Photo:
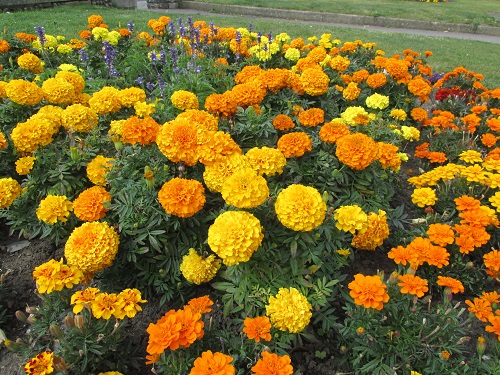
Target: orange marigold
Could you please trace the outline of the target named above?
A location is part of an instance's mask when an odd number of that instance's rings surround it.
[[[197,149],[198,141],[197,137],[198,131],[197,125],[184,118],[177,118],[174,120],[166,123],[161,127],[156,140],[159,150],[169,159],[174,162],[183,162],[190,166],[196,165],[198,159]]]
[[[279,151],[281,151],[286,158],[299,157],[303,155],[307,152],[312,150],[312,140],[306,133],[302,132],[295,132],[291,133],[285,134],[278,139],[277,147]]]
[[[450,225],[437,223],[438,224],[430,224],[428,229],[426,233],[428,234],[430,240],[434,243],[441,246],[445,246],[454,242],[455,236],[454,232]]]
[[[237,103],[236,99],[231,91],[227,91],[222,94],[212,94],[207,97],[204,104],[205,107],[208,112],[218,115],[222,117],[227,118],[234,116],[237,111]]]
[[[104,187],[100,186],[94,186],[83,191],[73,202],[73,212],[79,219],[90,222],[103,218],[108,210],[104,204],[111,201],[111,197],[110,193],[106,191]]]
[[[431,92],[432,91],[432,87],[425,81],[424,81],[422,77],[418,76],[412,79],[408,84],[408,90],[414,95],[418,97],[420,101],[424,102],[428,101],[428,96]]]
[[[387,287],[378,275],[371,276],[367,276],[360,274],[356,274],[353,281],[348,284],[348,288],[350,289],[350,295],[354,300],[355,304],[364,306],[366,308],[373,308],[377,310],[381,310],[384,303],[388,302],[390,298],[387,292]]]
[[[469,300],[465,300],[465,304],[469,306],[468,311],[474,314],[477,318],[483,322],[487,322],[489,317],[493,315],[491,303],[487,300],[480,298],[474,298],[473,302]]]
[[[411,116],[413,120],[421,122],[425,122],[428,118],[428,113],[426,109],[419,107],[415,107],[417,108],[413,108],[410,112],[410,116]]]
[[[320,108],[311,108],[309,109],[304,111],[299,114],[298,119],[300,124],[307,127],[313,127],[322,124],[324,121],[324,111]]]
[[[230,363],[233,359],[232,357],[219,352],[211,353],[213,352],[209,350],[202,353],[201,357],[198,357],[194,362],[194,366],[191,370],[189,375],[235,375],[235,370],[234,366]]]
[[[249,339],[254,340],[259,343],[261,339],[267,341],[271,341],[272,337],[270,333],[271,325],[269,318],[266,316],[257,316],[259,317],[251,318],[247,317],[244,321],[244,326],[243,331]]]
[[[367,222],[362,229],[357,232],[354,236],[351,243],[352,246],[358,249],[367,250],[375,250],[377,247],[382,245],[384,240],[389,237],[389,227],[388,225],[385,211],[379,210],[378,214],[372,212],[368,215]]]
[[[401,288],[400,292],[404,294],[410,294],[415,295],[420,298],[423,297],[424,293],[428,291],[428,281],[412,274],[407,274],[405,275],[399,275],[398,278],[401,281],[398,284]]]
[[[339,161],[353,169],[358,170],[362,170],[368,167],[371,163],[377,159],[378,153],[378,148],[376,142],[368,136],[362,133],[354,133],[340,138],[337,142],[336,155]]]
[[[272,123],[275,129],[284,131],[292,129],[295,125],[291,117],[288,116],[284,114],[279,114],[273,119]]]
[[[462,283],[458,280],[454,278],[450,277],[442,276],[439,275],[436,284],[440,286],[442,286],[449,289],[451,293],[455,294],[460,292],[464,293],[464,288]]]
[[[203,185],[199,181],[180,178],[174,178],[164,184],[158,193],[158,197],[161,204],[167,213],[184,218],[191,217],[201,210],[206,201]]]
[[[160,129],[160,125],[151,117],[147,117],[143,119],[139,118],[136,116],[131,116],[125,121],[121,127],[121,139],[124,143],[128,143],[133,144],[138,143],[143,146],[151,144],[155,141]]]
[[[369,75],[367,79],[366,80],[367,85],[373,89],[375,89],[384,86],[387,82],[387,78],[386,74],[382,73],[376,73]]]
[[[334,120],[330,122],[324,124],[321,128],[319,132],[319,136],[321,140],[328,143],[335,144],[337,140],[345,136],[350,134],[350,131],[347,125],[341,120]]]
[[[184,307],[186,308],[190,308],[196,313],[203,314],[211,312],[211,307],[214,303],[207,294],[204,296],[193,298],[187,302],[189,304]]]
[[[500,276],[500,251],[499,251],[495,249],[488,253],[483,255],[484,264],[487,269],[486,272],[489,275],[493,278],[499,278]]]
[[[303,71],[300,77],[300,81],[304,90],[306,94],[313,96],[317,96],[325,94],[328,90],[330,81],[330,77],[320,69],[312,68],[308,68]]]
[[[262,354],[262,358],[258,360],[256,364],[251,368],[252,372],[252,375],[291,375],[294,371],[291,363],[291,359],[288,355],[280,356],[274,353],[263,351]]]

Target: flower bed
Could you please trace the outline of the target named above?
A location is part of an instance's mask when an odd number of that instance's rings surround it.
[[[134,32],[134,24],[111,31],[100,15],[91,15],[86,29],[70,40],[45,34],[42,26],[36,27],[37,35],[21,33],[0,42],[3,80],[0,84],[2,131],[0,135],[0,217],[13,234],[31,238],[47,237],[63,248],[64,258],[39,265],[32,271],[42,303],[16,315],[31,324],[27,337],[7,340],[3,344],[26,357],[25,372],[38,374],[56,372],[87,374],[136,373],[138,361],[145,362],[159,374],[291,374],[299,371],[290,356],[302,347],[313,348],[316,360],[334,358],[335,369],[362,374],[475,373],[497,372],[500,325],[498,278],[500,272],[498,242],[499,173],[500,90],[484,87],[481,75],[459,67],[445,74],[435,74],[427,62],[433,53],[407,50],[389,58],[371,42],[335,40],[330,34],[293,39],[288,34],[266,35],[244,28],[224,28],[191,19],[174,21],[165,16],[148,21],[149,32]],[[142,353],[127,345],[127,320],[139,318],[147,299],[157,299],[164,308],[157,321],[150,322],[144,333],[147,343]],[[393,262],[390,267],[359,271],[357,261],[368,253]],[[411,172],[403,163],[411,163],[419,168]]]

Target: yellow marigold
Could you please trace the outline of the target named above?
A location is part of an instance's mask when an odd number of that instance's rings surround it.
[[[87,189],[80,193],[78,197],[73,202],[73,207],[75,216],[84,221],[92,222],[104,218],[106,213],[108,210],[105,205],[105,202],[111,202],[111,197],[110,193],[106,191],[104,187],[100,186],[94,186]]]
[[[303,155],[307,152],[312,150],[312,140],[306,133],[302,132],[295,132],[291,133],[285,134],[279,138],[277,145],[278,150],[287,158],[295,157],[299,157]]]
[[[22,189],[19,183],[15,180],[9,177],[5,178],[0,178],[0,209],[9,207],[13,202],[17,198],[21,195]]]
[[[161,204],[167,213],[183,218],[191,217],[192,216],[202,209],[206,201],[203,185],[199,181],[180,178],[174,178],[164,183],[164,184],[158,193],[158,197]]]
[[[54,127],[48,120],[41,118],[31,118],[23,123],[18,123],[12,131],[11,138],[18,153],[32,153],[41,146],[45,146],[53,141]]]
[[[131,116],[125,121],[121,127],[121,131],[120,135],[123,142],[126,143],[134,144],[138,143],[143,146],[148,145],[156,141],[157,134],[158,134],[160,129],[160,125],[151,117],[147,117],[143,119],[139,118],[135,116]]]
[[[42,90],[44,94],[44,98],[47,102],[55,104],[68,104],[72,102],[75,95],[75,90],[73,85],[69,82],[63,79],[59,78],[49,78],[43,82],[42,86]]]
[[[462,151],[459,155],[459,159],[467,163],[480,163],[483,161],[480,152],[475,150],[464,150],[466,151]]]
[[[68,265],[77,267],[85,274],[92,274],[101,270],[111,265],[117,253],[119,244],[119,237],[115,230],[105,222],[99,222],[88,222],[74,229],[67,241],[65,245],[64,252]]]
[[[182,274],[186,279],[188,281],[197,285],[211,281],[216,275],[221,266],[219,258],[217,260],[213,254],[205,258],[204,258],[197,253],[195,249],[189,248],[189,253],[183,256],[180,266],[180,270]]]
[[[133,107],[136,115],[140,117],[148,117],[152,114],[156,112],[156,107],[155,103],[149,103],[138,101],[133,104]]]
[[[29,71],[36,74],[39,74],[43,72],[43,66],[42,62],[39,57],[33,54],[28,52],[19,56],[17,60],[18,64],[21,68]]]
[[[336,227],[341,230],[354,234],[356,230],[360,230],[367,224],[368,220],[368,215],[357,205],[345,205],[347,206],[342,206],[336,209],[334,213],[334,218],[336,221]]]
[[[33,277],[36,281],[37,289],[38,293],[44,293],[49,294],[55,291],[60,291],[66,288],[70,289],[75,285],[83,281],[83,274],[80,269],[63,264],[63,260],[57,261],[52,259],[47,262],[34,268]]]
[[[118,299],[117,308],[115,308],[114,316],[118,319],[124,319],[126,315],[128,318],[132,318],[136,316],[137,312],[142,311],[142,307],[138,304],[147,302],[147,300],[143,300],[141,296],[141,292],[135,288],[128,288],[121,291],[118,295]]]
[[[378,150],[378,156],[377,158],[384,169],[388,167],[392,170],[397,170],[401,165],[401,159],[398,154],[398,150],[399,150],[398,146],[389,143],[381,142],[377,142]]]
[[[36,211],[37,218],[45,223],[53,225],[58,221],[61,222],[66,222],[70,215],[73,208],[73,203],[64,196],[48,195],[47,197],[40,201],[40,204]]]
[[[362,170],[368,167],[373,161],[377,159],[378,153],[378,148],[376,142],[368,136],[362,133],[356,133],[348,135],[341,138],[337,141],[336,156],[339,160],[339,161],[353,169],[358,170]]]
[[[368,123],[370,118],[368,113],[363,107],[355,106],[350,106],[345,109],[341,114],[342,120],[348,125],[354,126]]]
[[[5,87],[5,91],[8,98],[13,102],[17,104],[24,105],[35,105],[39,103],[43,98],[43,92],[41,88],[35,83],[27,81],[20,79],[15,79],[8,82],[8,83]]]
[[[0,151],[6,148],[7,148],[8,144],[4,134],[0,131]]]
[[[241,149],[230,135],[222,131],[204,131],[199,129],[198,134],[198,143],[197,152],[199,160],[203,165],[209,166],[222,159],[235,153],[241,154]]]
[[[52,373],[54,370],[54,366],[53,359],[54,361],[54,356],[53,352],[47,350],[38,354],[34,357],[27,361],[24,366],[24,370],[26,374],[40,375],[44,375]]]
[[[96,112],[92,109],[88,107],[81,104],[74,104],[66,107],[63,111],[61,115],[61,122],[64,128],[75,132],[86,133],[93,129],[97,126],[98,122],[98,116]]]
[[[0,80],[0,99],[7,98],[7,94],[5,90],[8,83],[8,82]]]
[[[381,310],[384,303],[388,302],[390,298],[387,292],[387,287],[378,275],[372,276],[367,276],[360,274],[356,274],[353,281],[347,285],[350,290],[350,295],[354,300],[355,304],[364,306],[366,308],[373,308],[377,310]]]
[[[358,84],[354,82],[350,82],[347,86],[342,92],[342,96],[347,100],[349,101],[353,101],[357,99],[361,92],[361,89],[356,85]]]
[[[89,100],[89,106],[98,114],[107,114],[119,111],[121,109],[120,90],[114,87],[109,86],[105,86],[99,91],[95,92]]]
[[[73,87],[75,95],[76,94],[82,93],[85,87],[85,81],[83,77],[79,74],[77,72],[71,71],[67,71],[63,70],[56,73],[55,78],[64,80],[70,83]]]
[[[356,248],[363,250],[375,250],[377,247],[382,245],[384,240],[389,237],[389,227],[388,225],[385,211],[379,209],[378,213],[371,212],[368,216],[366,225],[354,235],[351,245]]]
[[[401,126],[401,132],[403,136],[404,139],[410,141],[416,141],[420,140],[420,132],[417,128],[413,127],[405,126]]]
[[[91,309],[93,317],[97,319],[103,319],[107,320],[114,316],[116,312],[120,310],[123,302],[119,299],[117,293],[108,293],[104,292],[102,293],[98,293],[94,299],[91,303]]]
[[[118,95],[120,102],[123,107],[132,107],[138,102],[146,102],[146,94],[144,90],[140,88],[136,87],[131,87],[120,90]]]
[[[31,116],[30,119],[40,119],[49,121],[51,124],[53,129],[52,132],[53,134],[57,133],[59,129],[62,124],[62,114],[65,110],[59,106],[45,105],[38,110],[38,112]]]
[[[221,192],[225,180],[238,170],[244,168],[252,168],[246,156],[242,155],[239,153],[234,153],[224,157],[210,165],[206,165],[203,175],[204,182],[209,189],[214,192]]]
[[[277,149],[263,146],[265,147],[259,148],[255,147],[247,151],[245,155],[252,168],[260,175],[274,176],[274,175],[283,173],[283,168],[286,164],[286,159],[281,151]]]
[[[330,82],[330,79],[327,74],[322,71],[324,70],[313,68],[308,68],[303,71],[300,77],[300,81],[305,92],[307,94],[311,96],[317,96],[325,94],[328,90]]]
[[[422,208],[427,206],[431,206],[435,204],[437,200],[437,198],[434,190],[428,187],[424,187],[422,188],[418,188],[414,189],[414,191],[411,197],[412,197],[412,202],[417,205],[417,206]]]
[[[182,90],[177,90],[171,95],[170,99],[174,107],[181,110],[194,109],[198,109],[199,105],[198,99],[194,93],[188,91]]]
[[[276,296],[270,296],[268,303],[266,306],[266,314],[270,319],[273,326],[282,331],[288,331],[291,333],[299,333],[308,325],[312,316],[312,307],[305,296],[298,290],[295,288],[291,287],[289,288],[280,288]]]
[[[208,243],[210,247],[222,260],[225,265],[230,266],[245,262],[249,260],[255,251],[259,248],[264,237],[262,231],[262,227],[258,219],[250,213],[243,211],[227,211],[218,216],[208,230]]]
[[[176,117],[178,119],[186,119],[196,124],[199,132],[210,131],[218,131],[218,118],[208,112],[203,110],[193,109],[187,109]]]
[[[401,121],[405,121],[407,117],[407,116],[406,112],[402,109],[393,109],[389,114],[389,116],[397,120]]]
[[[74,314],[78,314],[85,308],[90,308],[92,302],[100,291],[98,288],[88,287],[83,290],[79,290],[74,293],[73,294],[70,299],[70,304],[75,305],[72,310]]]
[[[375,93],[366,98],[366,104],[368,108],[375,109],[382,109],[380,110],[387,108],[389,105],[389,97],[381,94]]]
[[[311,108],[309,109],[301,112],[298,117],[299,123],[304,126],[309,127],[313,127],[323,123],[324,121],[324,111],[320,108]]]
[[[176,118],[176,119],[166,123],[161,127],[156,140],[159,150],[170,160],[174,162],[183,162],[190,166],[196,165],[198,159],[197,149],[198,143],[197,135],[198,133],[196,124],[192,123],[186,119],[182,118]]]
[[[107,181],[105,175],[111,171],[113,164],[114,158],[107,158],[101,155],[97,155],[92,161],[88,163],[86,168],[87,176],[92,183],[96,185],[104,186]]]
[[[35,157],[29,156],[25,156],[27,157],[22,157],[18,159],[15,163],[16,167],[16,172],[20,175],[25,175],[29,174],[34,165]]]
[[[275,210],[279,220],[285,227],[297,231],[310,231],[322,224],[326,214],[326,205],[322,198],[321,194],[313,187],[296,184],[293,184],[282,190],[278,195],[275,204]]]
[[[228,204],[238,208],[254,208],[265,202],[269,195],[269,189],[266,180],[261,176],[252,168],[247,168],[236,171],[223,182],[221,193],[224,201]]]

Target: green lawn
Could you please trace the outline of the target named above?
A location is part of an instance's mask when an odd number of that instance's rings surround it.
[[[411,0],[275,0],[271,1],[265,0],[195,0],[200,2],[209,3],[239,5],[313,11],[363,15],[376,17],[380,16],[432,21],[473,24],[483,24],[500,26],[500,22],[495,20],[488,12],[495,12],[500,13],[500,0],[451,0],[446,3],[430,3]]]
[[[500,56],[500,44],[489,43],[441,37],[429,37],[407,34],[398,34],[386,32],[376,32],[353,28],[316,25],[285,20],[281,21],[232,16],[216,15],[202,16],[194,14],[193,19],[203,19],[208,22],[212,21],[219,26],[249,27],[250,23],[254,23],[254,30],[261,31],[265,34],[271,31],[274,35],[280,32],[287,32],[293,37],[305,37],[329,33],[342,41],[352,41],[358,39],[368,42],[377,42],[377,48],[385,51],[389,56],[395,53],[400,53],[405,49],[409,48],[419,52],[431,50],[434,54],[430,61],[430,65],[438,72],[449,71],[460,65],[475,72],[485,74],[484,84],[490,88],[500,87],[500,69],[498,69],[498,56]],[[77,35],[77,31],[86,28],[88,16],[95,13],[101,14],[110,27],[125,26],[129,20],[133,20],[136,25],[137,30],[147,30],[147,21],[152,18],[158,18],[161,13],[151,11],[123,10],[94,6],[70,5],[36,11],[30,11],[7,14],[0,12],[0,25],[6,25],[6,31],[10,34],[20,31],[34,32],[34,26],[40,25],[45,27],[47,33],[55,35],[63,35],[67,37],[73,37]],[[184,14],[170,14],[173,19],[180,17],[186,19],[189,13]]]

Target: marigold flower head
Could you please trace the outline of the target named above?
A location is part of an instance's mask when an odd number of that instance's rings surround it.
[[[95,92],[89,100],[89,105],[98,115],[104,114],[108,114],[116,112],[121,109],[122,106],[120,96],[120,90],[114,87],[110,86],[104,86],[100,91]]]
[[[458,280],[451,277],[441,276],[439,274],[436,284],[450,289],[451,293],[455,294],[460,292],[462,293],[464,292],[464,288],[462,283]]]
[[[121,128],[121,139],[123,142],[133,144],[138,143],[143,146],[148,145],[155,142],[158,132],[159,134],[160,126],[152,117],[147,117],[143,119],[139,118],[135,116],[131,116],[124,122]]]
[[[20,79],[15,79],[9,81],[5,87],[5,92],[7,97],[13,102],[17,104],[24,105],[35,105],[39,103],[43,98],[43,91],[36,83],[27,81]]]
[[[269,195],[269,190],[266,179],[256,173],[254,169],[250,168],[245,168],[237,171],[227,178],[223,184],[221,192],[222,196],[226,203],[238,208],[254,208],[265,202]]]
[[[279,221],[288,228],[297,231],[310,231],[322,224],[326,214],[326,205],[322,198],[321,194],[313,187],[296,184],[293,184],[282,190],[277,196],[275,204],[275,210]]]
[[[392,170],[398,170],[401,165],[401,159],[398,152],[399,148],[396,146],[390,143],[381,142],[377,142],[378,150],[378,156],[377,158],[383,168],[388,168],[388,167]]]
[[[72,310],[74,314],[78,314],[85,308],[90,309],[93,301],[97,295],[101,291],[97,288],[89,287],[83,290],[79,290],[74,293],[73,294],[70,299],[70,304],[75,305]]]
[[[231,91],[227,91],[222,94],[212,94],[207,97],[204,104],[205,109],[209,112],[220,116],[226,118],[232,117],[237,111],[237,103],[236,99],[234,95]]]
[[[377,159],[378,153],[378,148],[376,142],[368,136],[362,133],[354,133],[340,138],[337,142],[336,155],[339,161],[353,169],[358,170],[362,170],[368,167],[371,163]]]
[[[194,215],[203,208],[206,201],[203,185],[199,181],[181,178],[173,178],[164,184],[158,194],[159,201],[167,213],[184,218],[190,217]]]
[[[99,26],[104,22],[103,18],[101,15],[93,14],[89,16],[87,20],[88,22],[87,28],[91,29]]]
[[[387,82],[387,78],[386,74],[382,73],[376,73],[369,75],[367,79],[366,80],[367,85],[373,89],[375,89],[384,86]]]
[[[435,223],[437,224],[430,224],[428,229],[426,233],[431,241],[435,244],[442,246],[446,246],[453,243],[455,239],[455,234],[451,226],[446,224]]]
[[[412,197],[412,202],[417,205],[417,206],[422,208],[427,206],[431,206],[435,204],[437,200],[437,197],[434,190],[430,188],[426,187],[422,187],[424,188],[419,188],[415,189],[411,197]]]
[[[6,148],[7,148],[8,144],[4,134],[0,131],[0,151]]]
[[[282,331],[288,331],[291,333],[299,333],[308,325],[312,316],[312,306],[304,295],[298,290],[295,288],[291,287],[289,288],[280,288],[276,296],[270,296],[268,304],[266,306],[266,314],[270,319],[273,326]]]
[[[389,105],[389,97],[381,94],[375,93],[366,98],[366,104],[368,108],[375,109],[379,109],[381,110],[387,108]]]
[[[124,319],[126,315],[129,318],[134,318],[138,311],[142,311],[142,307],[138,304],[147,302],[147,300],[143,300],[141,296],[141,292],[137,289],[133,288],[128,288],[121,291],[118,295],[118,301],[117,306],[115,309],[114,316],[118,319]]]
[[[119,98],[122,106],[127,107],[132,107],[138,102],[146,102],[146,94],[144,90],[138,87],[130,87],[120,90],[119,94]]]
[[[487,268],[486,273],[493,278],[499,278],[500,276],[500,251],[499,251],[495,249],[485,254],[484,253],[483,258],[485,267]]]
[[[364,250],[375,250],[377,247],[382,245],[384,240],[389,237],[389,227],[388,225],[385,211],[379,210],[378,214],[373,212],[371,212],[368,216],[366,224],[354,236],[350,246]]]
[[[350,295],[354,300],[355,304],[364,306],[366,308],[373,308],[377,310],[381,310],[384,303],[388,302],[390,298],[387,292],[387,287],[378,275],[372,276],[367,276],[360,274],[356,274],[353,281],[347,285],[350,290]]]
[[[208,243],[210,247],[222,260],[225,265],[229,266],[248,261],[256,250],[260,247],[264,236],[260,222],[255,216],[250,213],[243,211],[227,211],[218,216],[208,230]]]
[[[260,148],[255,147],[247,151],[245,155],[252,168],[256,171],[258,175],[263,175],[272,176],[283,173],[283,168],[286,164],[286,159],[280,150],[273,148],[265,147]]]
[[[305,93],[311,96],[319,96],[325,94],[328,90],[330,82],[330,79],[326,73],[324,73],[322,69],[312,68],[304,69],[300,77],[300,81],[303,89]]]
[[[491,332],[496,334],[499,341],[500,341],[500,315],[490,315],[488,318],[488,323],[492,324],[487,326],[485,328],[486,333],[487,332]]]
[[[176,118],[179,119],[181,118],[186,119],[196,124],[199,132],[214,131],[218,131],[218,118],[208,112],[203,110],[193,109],[188,109],[183,112],[179,114]]]
[[[280,356],[274,353],[263,351],[262,356],[251,369],[252,371],[252,375],[289,375],[293,374],[293,368],[291,364],[291,359],[288,355]]]
[[[339,55],[335,55],[332,59],[328,61],[329,66],[333,69],[339,72],[341,72],[347,70],[351,63],[350,58]]]
[[[42,375],[46,375],[52,373],[54,370],[53,364],[54,356],[53,352],[49,351],[45,351],[38,354],[34,357],[27,361],[24,367],[25,374]]]
[[[0,178],[0,209],[9,207],[14,201],[16,199],[21,195],[22,189],[19,183],[15,180],[9,177],[4,178]]]
[[[52,122],[42,116],[33,116],[25,122],[17,124],[11,132],[11,138],[17,151],[20,153],[32,153],[41,146],[45,146],[53,141],[53,136],[57,131],[57,130]]]
[[[480,152],[475,150],[465,150],[459,154],[459,159],[467,163],[480,163],[483,161]]]
[[[33,54],[28,52],[19,56],[17,60],[18,65],[23,69],[24,69],[36,74],[39,74],[43,72],[43,66],[42,62],[39,57]]]
[[[105,217],[106,213],[108,210],[105,205],[105,202],[111,202],[111,195],[101,186],[94,186],[87,189],[80,193],[78,197],[73,202],[73,208],[75,216],[82,220],[90,222],[98,220]]]
[[[294,133],[283,134],[279,139],[277,145],[278,150],[287,158],[295,157],[299,157],[303,155],[307,152],[312,150],[312,140],[306,133],[302,132],[292,132]]]
[[[214,192],[221,192],[225,180],[238,170],[245,168],[252,168],[246,156],[239,153],[232,153],[232,154],[224,157],[212,164],[206,166],[203,175],[204,182],[209,189]]]
[[[91,307],[92,315],[97,319],[101,319],[107,320],[114,316],[116,311],[120,309],[123,302],[119,299],[118,295],[114,293],[109,293],[103,292],[97,294],[94,299],[91,303]]]
[[[428,118],[428,112],[424,108],[418,107],[414,107],[410,112],[410,116],[411,116],[413,120],[420,122],[425,122]]]
[[[348,125],[354,126],[367,124],[370,120],[369,115],[363,107],[355,106],[350,106],[345,109],[341,114],[342,120]]]
[[[336,228],[354,234],[356,230],[361,230],[367,224],[368,220],[368,215],[357,205],[347,205],[337,208],[334,212],[334,218],[336,221]]]
[[[401,246],[397,246],[396,248],[393,248],[389,251],[388,256],[391,260],[392,258],[396,264],[401,264],[405,266],[409,263],[411,265],[418,264],[418,258],[419,254],[414,252],[410,246],[405,247]]]
[[[33,276],[36,281],[38,293],[43,294],[49,294],[55,291],[60,291],[66,288],[70,289],[75,285],[83,281],[83,274],[79,269],[63,264],[63,260],[57,261],[52,259],[47,262],[34,268]]]
[[[357,99],[361,92],[361,90],[355,82],[350,82],[347,86],[342,92],[342,96],[347,100],[349,101],[353,101]]]
[[[481,202],[477,199],[476,198],[465,195],[462,196],[457,198],[456,197],[454,201],[456,205],[456,209],[460,211],[468,210],[478,208],[481,206]]]
[[[204,352],[194,361],[194,365],[189,374],[190,375],[206,375],[210,374],[225,375],[235,375],[235,368],[231,363],[233,359],[232,357],[219,352],[211,353],[213,352],[209,350]]]
[[[410,141],[418,141],[420,138],[420,132],[417,128],[413,127],[405,126],[401,126],[401,132],[403,136],[404,139]]]
[[[87,164],[86,170],[87,176],[92,183],[96,185],[104,186],[107,181],[105,175],[110,172],[113,166],[114,158],[107,158],[101,155],[97,155],[94,159]]]
[[[198,99],[194,93],[188,91],[182,90],[177,90],[171,95],[170,99],[174,107],[181,110],[194,109],[198,109],[199,105]]]
[[[292,129],[295,125],[291,117],[288,116],[284,114],[279,114],[273,119],[272,123],[275,129],[284,131]]]
[[[422,77],[418,76],[411,79],[408,83],[408,90],[414,95],[418,97],[420,101],[424,102],[428,101],[428,95],[432,92],[432,88]]]
[[[207,295],[195,298],[193,298],[187,302],[189,303],[184,307],[186,308],[190,308],[196,313],[203,314],[211,312],[211,306],[213,306],[214,302],[212,301],[208,295]]]
[[[70,215],[73,208],[72,202],[68,200],[66,196],[49,195],[40,201],[40,204],[36,211],[37,218],[42,221],[53,226],[57,221],[62,222],[66,222]]]
[[[257,316],[259,317],[251,318],[247,317],[244,321],[244,326],[243,331],[247,336],[247,338],[251,340],[255,340],[255,342],[260,342],[261,339],[267,341],[271,341],[272,337],[270,333],[271,325],[269,318],[266,316]]]
[[[485,146],[489,148],[490,148],[496,145],[498,137],[491,133],[486,133],[481,136],[481,143]]]
[[[183,118],[176,118],[176,119],[166,123],[161,127],[156,140],[159,149],[168,159],[174,162],[183,162],[190,166],[192,166],[196,164],[198,160],[197,148],[198,144],[198,130],[196,125],[188,120]]]
[[[20,175],[25,175],[29,174],[34,165],[35,157],[31,156],[20,157],[15,163],[16,167],[16,172]]]
[[[404,275],[399,275],[397,279],[401,282],[397,285],[401,287],[400,292],[404,294],[410,294],[415,295],[420,298],[428,291],[428,284],[427,280],[421,278],[413,274],[408,274]]]
[[[49,78],[44,81],[42,85],[42,90],[44,95],[44,99],[48,102],[54,104],[69,104],[72,102],[75,95],[75,90],[73,84],[61,78],[57,78]]]
[[[69,83],[73,86],[74,92],[75,94],[82,93],[85,87],[85,81],[83,77],[78,73],[74,71],[60,70],[62,71],[57,72],[55,76],[56,79],[60,79],[64,80]],[[61,66],[58,67],[61,69]],[[43,90],[43,85],[42,88]]]
[[[484,299],[480,298],[474,298],[473,302],[469,300],[465,300],[465,304],[469,306],[468,311],[474,314],[477,318],[483,322],[487,322],[489,317],[493,315],[492,307],[490,302]]]
[[[88,107],[81,104],[75,104],[67,106],[62,112],[61,115],[61,122],[64,128],[75,132],[86,133],[97,127],[98,123],[98,116],[96,112],[92,109]]]
[[[204,258],[197,253],[195,249],[191,248],[188,254],[184,256],[180,265],[180,270],[183,276],[190,282],[197,285],[208,282],[214,278],[221,266],[220,261],[213,255]]]
[[[105,268],[111,265],[118,251],[119,237],[115,230],[105,222],[87,222],[73,230],[66,243],[64,250],[65,257],[69,265],[78,267],[85,274],[92,274]]]
[[[222,131],[209,131],[199,130],[197,140],[198,141],[197,154],[200,162],[206,166],[210,166],[219,161],[223,161],[225,157],[235,154],[241,154],[241,149],[231,136],[227,133]]]
[[[320,108],[311,108],[309,109],[301,112],[298,117],[299,123],[304,126],[309,127],[313,127],[322,124],[324,121],[324,111]]]
[[[332,144],[334,144],[342,137],[350,134],[350,131],[348,127],[342,119],[335,119],[330,122],[324,124],[321,128],[319,132],[319,136],[322,141]]]

